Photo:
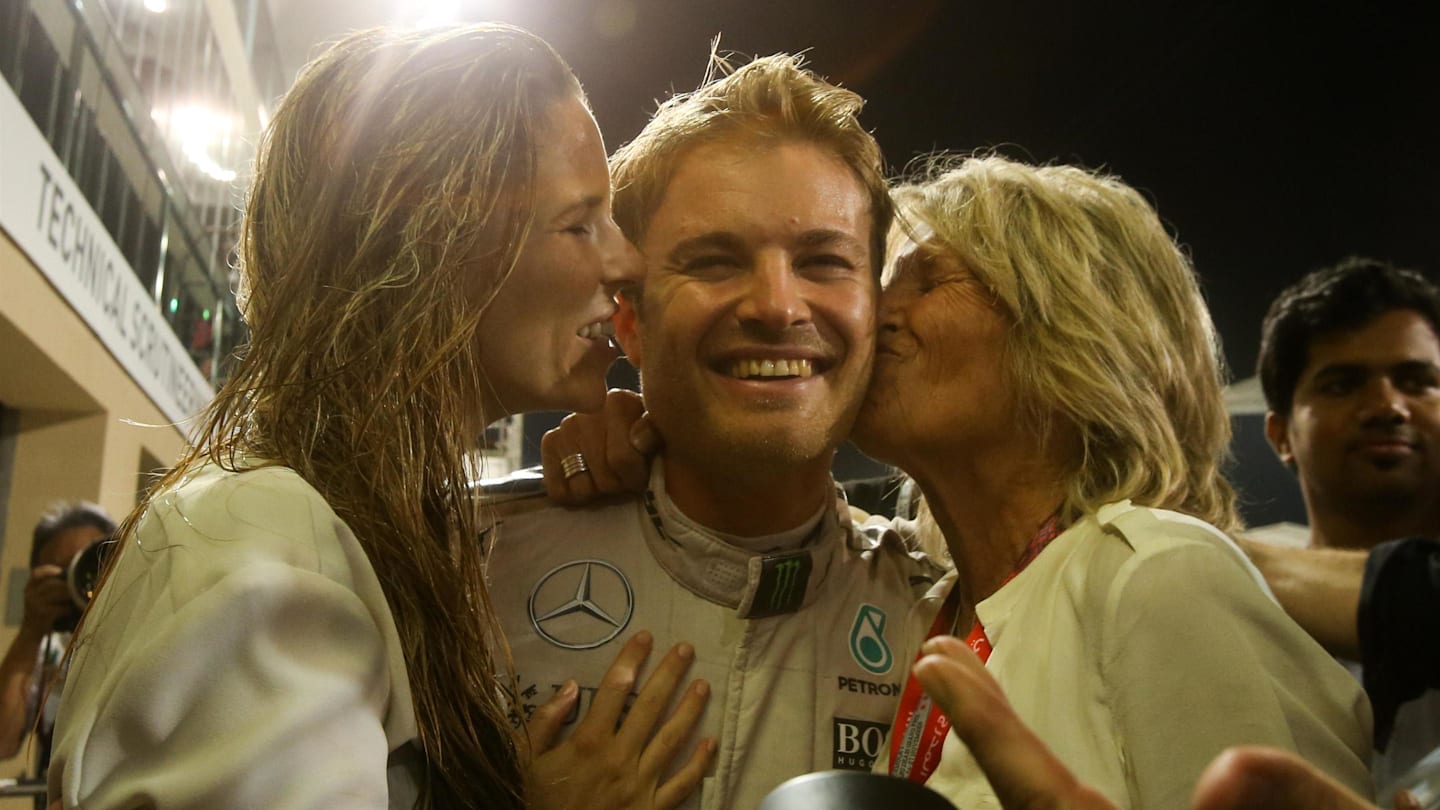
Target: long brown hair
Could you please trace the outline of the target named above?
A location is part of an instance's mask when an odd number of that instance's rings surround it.
[[[158,494],[206,462],[237,470],[244,455],[288,466],[319,491],[353,531],[379,578],[401,639],[426,768],[419,807],[524,807],[521,767],[505,697],[515,678],[483,581],[479,506],[465,493],[480,432],[488,421],[478,410],[487,385],[475,334],[489,302],[514,267],[531,222],[536,133],[549,106],[581,90],[564,61],[542,39],[510,26],[486,25],[424,31],[374,30],[349,35],[308,64],[279,108],[260,145],[240,243],[241,307],[252,335],[242,359],[205,414],[195,445],[154,491]],[[127,537],[148,505],[147,499],[120,529]]]

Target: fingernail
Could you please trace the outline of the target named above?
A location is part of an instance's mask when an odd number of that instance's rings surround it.
[[[686,642],[682,642],[676,646],[676,653],[683,661],[689,661],[693,659],[695,652],[693,646]]]
[[[647,646],[653,645],[653,637],[649,631],[642,630],[635,635],[632,639],[633,642]]]
[[[697,696],[702,697],[707,697],[710,691],[710,686],[706,680],[696,680],[693,685],[693,688]]]
[[[572,698],[578,693],[578,683],[573,679],[567,679],[561,687],[559,691],[560,696],[567,699]]]

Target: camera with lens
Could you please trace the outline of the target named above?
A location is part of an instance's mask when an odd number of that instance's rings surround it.
[[[52,629],[57,632],[72,632],[76,627],[83,611],[93,597],[106,561],[115,546],[115,541],[109,537],[98,540],[76,554],[64,568],[63,572],[57,576],[66,582],[74,608],[56,620]]]

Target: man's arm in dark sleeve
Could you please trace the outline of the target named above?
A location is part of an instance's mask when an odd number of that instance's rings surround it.
[[[1427,689],[1440,688],[1440,542],[1422,537],[1384,543],[1374,548],[1367,559],[1357,618],[1365,687],[1374,707],[1376,744],[1382,751],[1392,729],[1396,711],[1404,703],[1421,695]]]

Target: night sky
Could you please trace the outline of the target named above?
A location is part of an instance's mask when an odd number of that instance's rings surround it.
[[[1372,255],[1436,274],[1435,227],[1440,203],[1433,108],[1440,99],[1436,27],[1417,4],[1281,4],[1254,2],[1096,4],[947,2],[919,0],[877,3],[811,0],[705,3],[682,0],[603,0],[571,6],[576,12],[561,18],[549,3],[505,16],[549,39],[565,55],[586,85],[611,150],[637,133],[660,98],[694,87],[702,77],[712,37],[721,33],[721,50],[745,55],[805,50],[814,69],[868,98],[864,119],[876,134],[894,170],[935,149],[966,151],[991,148],[1034,162],[1072,162],[1111,171],[1145,192],[1196,262],[1236,379],[1253,374],[1260,321],[1271,297],[1301,274],[1353,254]]]
[[[1351,254],[1369,254],[1434,272],[1433,225],[1440,210],[1440,170],[1436,166],[1437,26],[1423,18],[1419,3],[1402,10],[1350,2],[1313,8],[1255,2],[1107,4],[979,3],[926,0],[874,3],[810,0],[716,3],[609,0],[573,6],[587,11],[558,20],[554,9],[512,16],[555,43],[585,82],[611,149],[637,133],[659,98],[694,87],[702,75],[711,38],[721,33],[721,49],[746,54],[806,50],[815,69],[867,97],[866,120],[897,170],[916,156],[936,149],[969,150],[994,147],[1013,157],[1104,167],[1145,191],[1191,254],[1201,274],[1236,377],[1252,374],[1260,320],[1270,298],[1299,274]],[[634,10],[633,29],[607,38],[607,18]]]

